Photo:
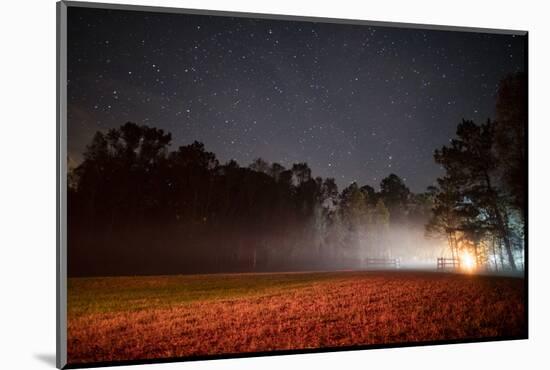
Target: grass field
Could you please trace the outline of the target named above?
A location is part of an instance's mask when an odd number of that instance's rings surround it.
[[[342,346],[510,336],[517,337],[524,336],[526,331],[523,279],[515,278],[399,271],[395,272],[349,272],[258,274],[88,278],[70,278],[68,285],[68,358],[70,363],[144,359]]]

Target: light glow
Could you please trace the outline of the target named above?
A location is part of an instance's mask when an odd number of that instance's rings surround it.
[[[467,271],[471,271],[475,269],[476,265],[476,263],[475,259],[472,255],[472,254],[466,251],[465,251],[460,255],[460,260],[461,268]]]

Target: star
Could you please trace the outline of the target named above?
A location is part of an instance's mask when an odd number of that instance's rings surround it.
[[[99,10],[74,8],[75,19],[69,20],[68,31],[73,34],[68,57],[68,100],[71,127],[87,127],[68,141],[74,157],[81,158],[95,131],[118,127],[128,120],[157,127],[172,134],[172,148],[198,140],[223,163],[232,157],[242,166],[251,158],[260,157],[269,162],[286,158],[287,165],[307,161],[316,177],[335,176],[340,187],[346,186],[345,178],[376,187],[378,181],[389,174],[389,165],[409,180],[407,185],[420,193],[441,174],[433,159],[433,150],[445,144],[462,118],[494,118],[495,95],[500,79],[507,73],[525,70],[525,38],[513,35],[496,35],[489,33],[443,33],[434,30],[302,22],[183,14],[166,17],[160,14],[136,13],[132,18]]]

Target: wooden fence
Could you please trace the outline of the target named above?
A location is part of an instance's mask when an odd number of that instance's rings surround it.
[[[454,269],[460,269],[460,260],[455,258],[437,258],[437,270]]]
[[[367,268],[396,268],[394,269],[400,268],[400,259],[398,258],[366,258],[365,260],[365,264]]]

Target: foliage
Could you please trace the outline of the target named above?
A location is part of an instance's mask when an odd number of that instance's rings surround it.
[[[119,128],[96,134],[87,149],[83,161],[71,174],[71,185],[68,190],[69,260],[69,273],[73,275],[136,274],[229,271],[256,271],[360,267],[362,258],[368,255],[385,255],[388,243],[388,229],[404,223],[415,224],[426,219],[429,208],[419,206],[416,213],[407,213],[425,200],[414,198],[402,180],[394,174],[382,180],[380,193],[367,185],[351,184],[340,193],[334,178],[314,178],[308,163],[296,163],[289,168],[257,158],[248,167],[242,167],[234,160],[221,165],[214,153],[207,151],[203,143],[195,142],[170,150],[171,135],[155,128],[128,123]]]
[[[472,121],[464,120],[457,127],[456,136],[449,144],[435,151],[434,155],[435,161],[443,167],[445,175],[437,180],[437,186],[430,189],[430,193],[433,200],[432,216],[426,227],[427,232],[432,235],[443,235],[447,238],[453,258],[458,257],[459,250],[465,250],[474,255],[478,265],[483,265],[492,260],[493,268],[498,269],[497,254],[500,254],[500,268],[518,269],[516,260],[523,255],[523,241],[519,235],[523,235],[525,183],[526,168],[524,134],[526,126],[525,83],[523,75],[513,75],[503,80],[500,86],[497,107],[497,121],[488,121],[483,124],[477,124]],[[502,252],[506,255],[508,265],[504,266]]]

